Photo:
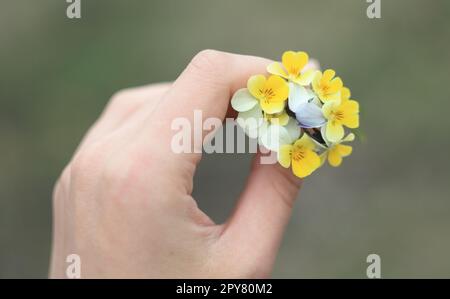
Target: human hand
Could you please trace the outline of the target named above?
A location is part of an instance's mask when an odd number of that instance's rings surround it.
[[[51,277],[65,277],[67,255],[74,253],[81,257],[81,278],[117,277],[130,278],[261,278],[269,276],[300,185],[300,180],[278,164],[262,165],[256,154],[248,181],[230,218],[223,225],[216,224],[198,208],[191,195],[196,166],[202,157],[197,153],[174,153],[171,149],[171,140],[174,134],[170,127],[173,119],[183,117],[193,122],[193,109],[201,110],[204,119],[210,117],[225,118],[231,95],[238,89],[244,87],[249,76],[264,72],[270,61],[262,58],[205,50],[197,55],[173,84],[159,84],[125,90],[114,96],[101,117],[88,132],[55,186],[54,195],[54,228]]]

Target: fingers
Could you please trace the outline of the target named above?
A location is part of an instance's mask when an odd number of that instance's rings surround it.
[[[167,112],[167,116],[171,119],[175,117],[192,117],[193,110],[201,110],[204,118],[214,117],[223,119],[226,113],[232,94],[238,89],[246,86],[247,81],[250,76],[255,74],[266,73],[266,67],[271,61],[259,57],[239,55],[211,50],[205,50],[196,55],[184,71],[174,83],[171,89],[164,99],[159,108],[163,111]]]
[[[182,159],[192,158],[196,163],[199,159],[202,139],[208,131],[203,130],[201,126],[207,118],[216,118],[222,121],[227,112],[232,94],[238,89],[246,86],[248,78],[252,75],[266,73],[266,67],[271,61],[259,57],[239,55],[211,50],[205,50],[196,55],[164,96],[154,113],[149,119],[142,136],[148,139],[149,130],[157,134],[161,145],[161,151],[167,153],[173,152],[171,145],[172,138],[177,133],[172,129],[172,125],[175,120],[184,119],[190,126],[189,130],[195,140],[201,142],[193,145],[193,151],[197,151],[197,153],[176,156]],[[194,130],[200,124],[200,133]],[[152,143],[148,141],[148,146],[152,148]]]
[[[257,267],[266,266],[259,271],[270,271],[276,256],[285,229],[290,217],[293,205],[298,193],[301,184],[301,180],[295,177],[292,173],[290,169],[284,169],[278,164],[260,164],[260,154],[257,154],[254,160],[251,173],[244,190],[232,215],[225,226],[225,230],[222,236],[224,242],[231,248],[238,248],[251,262],[260,266]]]

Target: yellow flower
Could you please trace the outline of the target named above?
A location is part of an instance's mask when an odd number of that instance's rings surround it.
[[[247,87],[249,91],[255,98],[259,100],[261,108],[265,112],[269,114],[279,113],[283,111],[288,96],[289,90],[288,86],[285,80],[277,76],[272,75],[267,78],[263,75],[257,75],[250,77],[247,83]]]
[[[322,102],[325,102],[333,100],[340,100],[341,97],[340,92],[343,86],[343,82],[339,77],[335,77],[335,71],[331,69],[326,69],[323,73],[319,71],[316,71],[312,84],[313,89],[318,96]]]
[[[322,163],[324,163],[326,158],[327,159],[330,165],[334,167],[338,167],[342,162],[342,158],[348,156],[352,153],[352,146],[341,144],[344,142],[350,142],[354,140],[356,136],[352,133],[350,133],[350,134],[340,141],[336,143],[329,145],[329,147],[321,156]]]
[[[316,152],[314,151],[316,147],[315,144],[308,135],[304,134],[301,138],[296,141],[293,145],[282,145],[278,152],[278,161],[283,167],[288,168],[292,163],[292,169],[294,174],[298,177],[303,178],[309,175],[319,167],[321,163],[320,159]]]
[[[298,84],[305,86],[310,84],[313,79],[315,72],[316,71],[312,69],[306,70],[303,73],[302,71],[308,63],[309,58],[307,53],[303,52],[285,51],[282,56],[282,62],[273,62],[267,67],[267,71],[272,74],[280,76]]]
[[[359,125],[359,105],[357,101],[351,100],[347,100],[343,101],[340,100],[336,101],[329,101],[324,104],[322,108],[323,114],[328,121],[326,125],[325,133],[325,137],[329,142],[335,143],[339,141],[343,138],[344,134],[344,130],[343,126],[350,128],[357,128]]]

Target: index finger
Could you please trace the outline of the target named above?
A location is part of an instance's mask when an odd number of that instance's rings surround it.
[[[200,120],[202,125],[208,117],[223,120],[227,113],[231,97],[235,91],[246,86],[248,78],[252,75],[266,73],[266,67],[270,64],[270,60],[259,57],[234,54],[212,50],[204,50],[195,56],[164,96],[154,111],[148,119],[144,129],[146,135],[150,131],[157,135],[159,147],[165,153],[173,151],[171,147],[173,137],[177,132],[173,130],[172,124],[175,120],[180,119],[189,124],[194,143],[194,153],[189,153],[198,162],[202,139],[208,131],[200,127],[199,133],[196,129]],[[201,119],[196,119],[195,112],[201,113]]]
[[[229,105],[230,99],[234,92],[240,88],[245,87],[248,79],[252,75],[266,73],[266,67],[272,62],[264,58],[252,56],[234,54],[212,50],[204,50],[196,55],[175,82],[164,98],[159,107],[160,110],[167,119],[172,119],[176,117],[192,117],[192,111],[197,110],[201,110],[204,118],[214,117],[222,120],[225,116]]]

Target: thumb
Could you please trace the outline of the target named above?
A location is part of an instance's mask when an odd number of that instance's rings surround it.
[[[226,224],[225,229],[222,235],[225,242],[229,242],[230,248],[240,248],[240,251],[246,256],[245,260],[250,263],[257,266],[259,270],[263,272],[263,276],[269,275],[277,254],[284,231],[289,220],[294,202],[301,184],[301,180],[294,176],[290,169],[286,169],[282,167],[277,163],[273,164],[261,164],[261,155],[259,152],[254,159],[251,172],[245,188],[232,215]]]

